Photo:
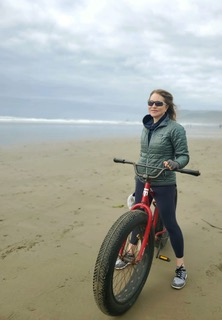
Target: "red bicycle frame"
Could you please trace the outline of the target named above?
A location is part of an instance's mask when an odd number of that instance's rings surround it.
[[[157,222],[158,218],[158,208],[157,208],[155,203],[154,202],[155,207],[153,215],[150,207],[151,203],[149,197],[150,193],[153,199],[153,191],[151,190],[151,186],[149,180],[157,178],[163,171],[168,170],[167,168],[161,168],[148,166],[140,164],[138,165],[134,162],[127,161],[123,159],[120,159],[114,158],[113,161],[119,163],[124,163],[133,165],[136,175],[141,177],[144,178],[142,174],[139,174],[137,170],[137,166],[145,167],[149,167],[151,168],[160,170],[158,174],[155,176],[147,176],[142,196],[142,198],[141,202],[134,205],[130,210],[143,209],[147,213],[148,217],[148,223],[147,223],[142,243],[138,254],[136,259],[136,263],[142,260],[143,254],[145,250],[146,245],[148,244],[149,236],[152,226],[156,227]],[[200,172],[195,170],[185,169],[178,169],[175,171],[196,176],[200,176]],[[163,228],[163,230],[156,233],[155,236],[156,238],[160,235],[166,232],[166,228]],[[120,250],[120,255],[122,255],[126,241],[125,241],[123,245]]]

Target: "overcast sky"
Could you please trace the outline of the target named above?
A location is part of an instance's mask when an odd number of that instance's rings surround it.
[[[172,93],[178,106],[184,109],[222,109],[222,1],[213,0],[86,0],[0,0],[0,105],[0,109],[7,107],[18,109],[25,105],[29,108],[38,108],[39,105],[47,107],[51,103],[61,106],[68,101],[73,108],[89,107],[114,108],[114,110],[136,110],[141,106],[145,106],[150,91],[156,88],[164,88]]]

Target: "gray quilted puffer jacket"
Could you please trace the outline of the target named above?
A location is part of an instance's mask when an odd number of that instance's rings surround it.
[[[179,164],[179,168],[183,168],[188,164],[189,160],[189,154],[188,150],[186,134],[185,130],[182,125],[181,125],[175,121],[170,119],[168,115],[164,118],[162,122],[155,128],[148,144],[148,138],[149,132],[148,125],[152,119],[151,115],[146,115],[143,119],[143,123],[144,125],[141,136],[141,144],[140,157],[138,163],[145,164],[152,166],[159,167],[164,167],[163,162],[170,159],[175,161]],[[172,171],[168,170],[162,173],[159,177],[151,182],[151,185],[155,186],[160,185],[169,185],[176,184],[176,173]],[[145,169],[150,175],[154,175],[159,172],[154,169],[147,169],[140,167],[139,170],[140,173],[145,173]]]

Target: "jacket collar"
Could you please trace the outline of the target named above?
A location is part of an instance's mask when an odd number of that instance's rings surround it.
[[[154,124],[153,121],[153,117],[149,114],[144,117],[142,123],[143,121],[143,124],[146,128],[150,130],[154,130],[156,128],[161,125],[162,126],[166,126],[169,120],[169,116],[168,114],[164,114],[159,120],[158,122]]]

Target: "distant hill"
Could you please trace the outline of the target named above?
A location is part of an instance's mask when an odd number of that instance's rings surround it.
[[[178,108],[177,113],[177,117],[179,122],[186,123],[198,123],[202,124],[219,125],[221,124],[222,126],[222,109],[221,111],[215,110],[208,110],[210,111],[202,110],[198,110],[200,111],[194,110],[179,110]]]

